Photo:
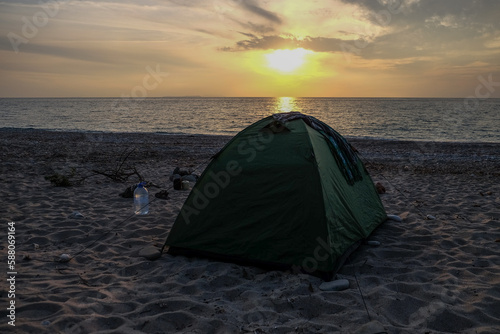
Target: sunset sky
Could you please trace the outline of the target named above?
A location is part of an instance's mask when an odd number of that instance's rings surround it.
[[[111,97],[127,95],[142,97],[201,95],[206,96],[295,96],[370,97],[458,97],[477,96],[500,97],[500,1],[446,0],[362,0],[272,1],[250,0],[193,0],[57,1],[24,0],[20,1],[0,1],[0,97]]]

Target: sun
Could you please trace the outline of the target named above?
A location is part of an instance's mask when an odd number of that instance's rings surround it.
[[[306,55],[313,52],[302,48],[298,48],[291,50],[287,49],[283,49],[277,50],[271,53],[266,55],[267,61],[270,68],[283,72],[288,73],[292,72],[300,67],[304,64]]]

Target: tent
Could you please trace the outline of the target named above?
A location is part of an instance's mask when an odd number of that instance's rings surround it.
[[[331,279],[350,253],[356,249],[387,216],[370,176],[350,144],[329,126],[313,117],[293,112],[272,115],[252,124],[234,137],[214,156],[191,191],[174,223],[165,243],[169,254],[207,257],[219,260],[279,269],[292,268]]]

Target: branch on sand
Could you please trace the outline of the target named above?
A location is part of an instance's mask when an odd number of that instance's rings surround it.
[[[142,182],[143,178],[135,166],[131,166],[125,163],[129,156],[136,150],[133,149],[127,153],[126,151],[121,155],[116,166],[112,169],[108,170],[95,170],[97,169],[92,170],[93,173],[107,177],[111,179],[116,182],[123,182],[127,181],[130,176],[136,175]]]

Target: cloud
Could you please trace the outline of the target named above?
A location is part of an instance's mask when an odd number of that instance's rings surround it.
[[[168,2],[182,7],[189,7],[194,9],[205,8],[209,8],[216,11],[220,15],[225,15],[232,14],[236,11],[236,7],[241,8],[244,12],[254,14],[256,17],[261,18],[273,24],[282,24],[282,20],[279,15],[262,7],[257,1],[253,0],[215,0],[211,1],[201,0],[168,0]]]
[[[452,28],[476,29],[486,26],[497,30],[500,26],[498,18],[498,14],[500,10],[500,1],[477,0],[473,1],[467,0],[381,0],[377,1],[367,0],[340,0],[344,3],[357,5],[363,16],[373,24],[390,28],[401,27],[426,27],[431,29],[437,26]]]
[[[253,35],[250,39],[238,41],[236,44],[237,48],[234,50],[240,50],[263,49],[277,49],[294,48],[298,47],[297,42],[294,38],[286,38],[279,36],[273,35],[260,37],[254,36]]]
[[[138,64],[155,64],[159,63],[174,67],[186,67],[193,68],[200,67],[200,63],[195,62],[182,56],[173,54],[166,51],[158,52],[152,44],[150,48],[138,48],[136,43],[132,43],[127,46],[120,49],[116,49],[111,45],[78,42],[76,43],[64,43],[63,45],[49,44],[45,43],[41,44],[32,41],[22,45],[22,54],[32,54],[36,56],[48,56],[57,59],[64,59],[74,61],[83,62],[89,64],[112,66],[135,66]],[[0,51],[12,51],[12,47],[8,39],[0,38]]]
[[[245,23],[239,21],[235,19],[232,19],[232,21],[237,23],[238,24],[242,27],[249,30],[260,34],[264,34],[275,31],[275,29],[273,26],[264,24],[257,24],[249,21]]]
[[[289,49],[302,48],[313,51],[320,52],[342,52],[346,51],[345,46],[349,43],[353,43],[356,41],[348,40],[344,40],[336,38],[320,37],[312,37],[308,36],[304,38],[298,38],[292,35],[268,35],[260,37],[247,33],[239,32],[242,34],[250,38],[249,39],[237,41],[235,47],[226,47],[219,49],[222,51],[235,51],[258,50],[281,49]]]
[[[67,58],[92,62],[111,64],[113,63],[115,58],[103,53],[95,53],[94,50],[87,50],[76,48],[64,47],[52,45],[43,45],[31,42],[22,45],[22,52],[40,55],[48,55],[63,58]],[[0,50],[9,51],[13,50],[12,46],[8,39],[1,38],[0,41]]]
[[[246,10],[270,21],[277,24],[281,24],[282,22],[281,18],[276,14],[261,7],[254,1],[252,0],[248,0],[244,1],[240,0],[240,5]]]
[[[2,3],[0,4],[5,4],[22,5],[38,5],[39,3],[38,1],[34,0],[4,0],[0,2]]]
[[[449,77],[462,80],[465,73],[474,80],[478,71],[498,73],[500,54],[500,0],[318,0],[306,2],[255,0],[105,0],[0,0],[0,52],[3,60],[0,64],[0,70],[11,75],[9,80],[17,81],[15,73],[38,73],[42,81],[53,76],[95,77],[105,81],[109,73],[132,85],[146,65],[159,64],[183,82],[175,81],[176,86],[188,90],[201,82],[210,83],[218,78],[221,68],[227,70],[228,78],[234,73],[252,73],[251,59],[259,54],[237,54],[246,51],[302,48],[323,53],[315,56],[318,64],[345,74],[356,74],[365,81],[375,75],[389,75],[406,80],[410,75],[424,82],[427,77]],[[14,53],[7,36],[11,32],[23,36],[23,16],[32,21],[34,15],[42,10],[41,3],[59,2],[59,12],[26,43],[19,46],[19,54]],[[434,84],[436,80],[428,80],[426,87]],[[344,63],[342,55],[351,60]]]
[[[220,50],[227,51],[242,51],[259,49],[263,50],[272,49],[276,49],[295,48],[299,47],[297,39],[293,37],[285,37],[274,35],[265,36],[259,37],[249,33],[239,32],[243,35],[249,37],[249,39],[237,41],[234,47],[225,47]]]
[[[357,13],[360,19],[359,24],[366,22],[372,24],[365,26],[362,34],[351,33],[339,29],[331,36],[306,36],[301,38],[287,34],[262,34],[258,37],[253,33],[239,32],[247,37],[221,49],[223,51],[235,51],[303,48],[318,52],[341,53],[351,53],[368,60],[373,59],[389,60],[410,59],[415,62],[420,62],[424,59],[447,59],[452,62],[470,60],[475,57],[486,58],[485,50],[494,52],[497,47],[500,34],[500,22],[497,18],[500,11],[500,2],[453,0],[432,1],[428,0],[382,0],[378,1],[360,0],[341,0],[346,3],[355,4],[359,7]]]

